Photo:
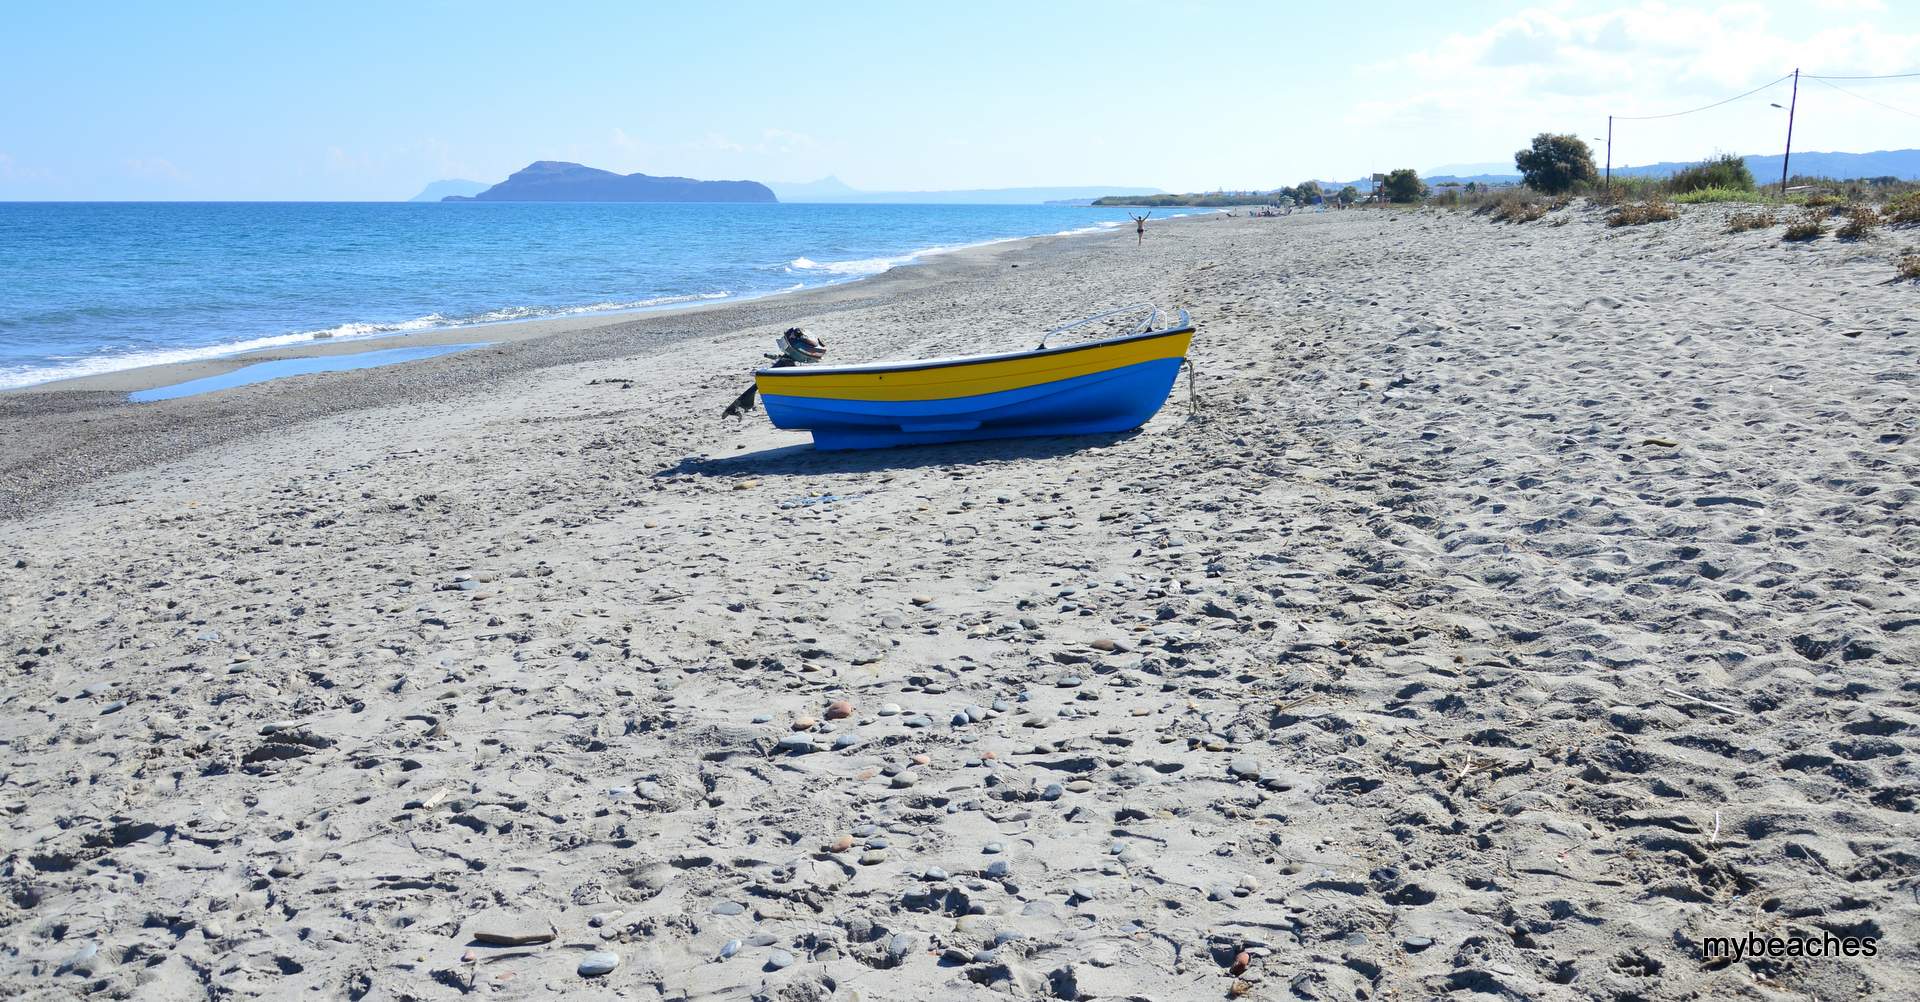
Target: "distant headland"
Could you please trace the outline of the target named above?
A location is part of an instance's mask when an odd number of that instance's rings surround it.
[[[501,182],[472,195],[446,195],[441,202],[488,201],[591,202],[721,202],[770,203],[778,201],[772,191],[761,183],[741,180],[709,181],[678,177],[659,177],[638,173],[625,175],[568,162],[536,161]]]
[[[422,191],[407,201],[414,202],[438,202],[450,195],[465,196],[475,195],[490,187],[490,183],[461,179],[445,179],[429,183]]]
[[[772,182],[770,186],[782,202],[894,204],[972,204],[976,205],[1061,204],[1086,205],[1101,196],[1151,195],[1161,192],[1156,188],[1113,186],[1057,186],[946,190],[860,190],[847,185],[835,177],[829,176],[813,182]]]

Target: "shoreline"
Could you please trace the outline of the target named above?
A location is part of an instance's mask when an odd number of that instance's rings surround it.
[[[345,353],[347,349],[312,350],[332,345],[362,345],[391,346],[387,343],[441,344],[449,332],[509,330],[505,340],[602,327],[645,315],[713,306],[739,305],[774,297],[799,295],[873,279],[897,268],[922,266],[932,259],[1001,244],[1058,237],[1094,236],[1120,229],[1118,223],[1022,236],[992,238],[963,244],[937,244],[874,260],[890,263],[870,273],[842,273],[834,270],[837,266],[865,263],[858,261],[810,265],[841,276],[814,285],[800,284],[737,296],[700,293],[657,297],[678,301],[606,310],[591,310],[585,307],[562,307],[556,316],[495,320],[330,337],[318,336],[322,331],[261,335],[231,343],[237,345],[279,338],[305,338],[299,341],[253,347],[203,346],[178,348],[180,352],[218,351],[204,357],[145,363],[99,372],[62,376],[21,386],[0,388],[0,395],[56,390],[147,389],[151,386],[117,377],[176,366],[195,367],[183,381],[221,372],[220,366],[282,358]],[[410,324],[422,319],[389,322],[349,321],[335,326]],[[1204,211],[1167,217],[1167,221],[1205,217],[1211,213]],[[156,353],[175,349],[146,349]]]
[[[728,300],[683,303],[632,312],[547,318],[339,339],[254,350],[235,355],[135,367],[0,391],[0,417],[13,433],[0,442],[0,522],[20,516],[32,500],[185,455],[214,444],[303,421],[416,399],[456,399],[487,390],[521,373],[654,351],[695,338],[760,337],[748,332],[769,327],[768,341],[778,330],[863,303],[910,296],[1019,254],[1051,255],[1076,245],[1120,238],[1116,228],[992,240],[941,251],[878,273],[809,288]],[[214,393],[136,404],[126,394],[219,375],[259,362],[466,342],[478,328],[492,336],[486,347],[387,366],[280,378]],[[1165,225],[1188,225],[1215,217],[1205,214],[1167,219]],[[760,347],[741,354],[743,364],[758,363]]]

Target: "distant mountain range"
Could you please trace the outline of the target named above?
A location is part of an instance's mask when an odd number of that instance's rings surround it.
[[[1088,204],[1098,197],[1161,195],[1159,188],[1082,186],[903,191],[867,191],[854,188],[831,176],[810,182],[763,184],[751,181],[709,181],[639,174],[623,175],[570,163],[539,160],[497,185],[454,179],[433,182],[409,201],[470,201],[785,202],[929,204]],[[1792,154],[1792,174],[1844,180],[1879,177],[1920,180],[1920,148],[1862,153],[1808,151]],[[1520,175],[1510,164],[1487,162],[1442,165],[1421,173],[1429,184],[1448,183],[1498,185],[1519,183]],[[1672,161],[1634,166],[1615,165],[1616,175],[1665,177],[1699,161]],[[1782,157],[1776,153],[1743,157],[1757,180],[1779,179]],[[1321,181],[1322,188],[1334,192],[1349,184],[1368,191],[1370,177],[1347,181]]]
[[[1421,172],[1423,178],[1432,176],[1457,177],[1519,175],[1512,160],[1503,162],[1495,162],[1448,164],[1436,166]]]
[[[1822,152],[1793,152],[1790,167],[1792,175],[1823,177],[1841,180],[1892,176],[1903,180],[1920,180],[1920,148],[1864,153]],[[1449,183],[1491,185],[1518,185],[1522,176],[1511,163],[1471,163],[1442,165],[1421,173],[1422,179],[1430,185]],[[1613,175],[1632,177],[1668,177],[1701,161],[1669,161],[1636,166],[1614,165]],[[1743,158],[1758,182],[1779,181],[1783,157],[1777,154],[1749,155]],[[1319,181],[1323,189],[1337,190],[1348,183],[1366,192],[1371,184],[1370,177],[1351,181]],[[1596,163],[1604,172],[1604,160]],[[1603,150],[1595,150],[1596,156],[1603,156]]]
[[[830,176],[816,181],[800,183],[770,183],[772,189],[782,202],[925,204],[1026,204],[1059,203],[1086,204],[1099,197],[1113,195],[1143,195],[1160,193],[1158,188],[1081,186],[912,191],[863,191],[848,186],[835,177]]]
[[[1081,186],[909,191],[869,191],[856,189],[831,176],[813,182],[762,184],[750,181],[704,181],[675,177],[656,177],[643,174],[622,175],[570,163],[539,160],[497,185],[459,179],[433,181],[409,201],[730,201],[895,204],[1086,204],[1103,195],[1142,195],[1159,193],[1158,188]]]
[[[639,173],[624,175],[568,162],[537,161],[509,176],[506,180],[471,195],[448,194],[441,201],[633,202],[775,202],[777,197],[766,186],[754,181],[708,181],[679,177],[657,177]]]
[[[1902,180],[1920,180],[1920,148],[1861,153],[1807,151],[1793,153],[1788,167],[1793,175],[1848,180],[1891,176]],[[1520,174],[1511,164],[1458,164],[1435,168],[1421,176],[1430,184],[1452,180],[1463,183],[1474,181],[1484,184],[1510,184],[1519,182]],[[1697,161],[1666,161],[1635,166],[1613,165],[1614,175],[1634,177],[1666,177],[1701,162]],[[1784,157],[1779,154],[1755,154],[1742,157],[1757,181],[1779,180]],[[1602,156],[1605,151],[1596,148],[1596,156]]]
[[[1788,165],[1792,174],[1845,180],[1880,177],[1892,177],[1904,180],[1920,180],[1920,148],[1862,153],[1824,152],[1794,152]],[[1783,160],[1782,154],[1748,155],[1743,158],[1758,182],[1779,181]],[[1631,167],[1615,166],[1612,171],[1615,175],[1664,177],[1694,165],[1699,161],[1665,162]]]
[[[412,202],[437,202],[449,195],[472,196],[490,187],[489,183],[460,179],[446,179],[429,183],[421,192],[407,201]]]

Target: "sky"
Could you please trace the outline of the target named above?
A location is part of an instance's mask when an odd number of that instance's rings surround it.
[[[567,160],[618,171],[796,183],[833,175],[861,190],[911,190],[1042,185],[1140,185],[1176,191],[1271,188],[1310,178],[1350,179],[1400,167],[1503,162],[1541,130],[1604,139],[1608,117],[1679,112],[1763,85],[1799,67],[1810,74],[1863,75],[1920,71],[1920,4],[1907,0],[1803,0],[1791,3],[1387,3],[1332,5],[971,0],[967,3],[683,3],[589,2],[181,3],[9,4],[0,51],[0,200],[398,200],[443,177],[495,182],[535,159]],[[1920,147],[1920,77],[1901,81],[1802,81],[1792,139],[1796,150],[1851,151]],[[1679,119],[1615,123],[1613,161],[1628,164],[1778,151],[1784,141],[1789,82],[1748,99]]]

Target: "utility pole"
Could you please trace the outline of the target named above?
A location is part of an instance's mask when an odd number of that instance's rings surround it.
[[[1793,75],[1793,88],[1789,109],[1789,117],[1783,161],[1781,187],[1781,195],[1784,200],[1789,176],[1788,170],[1790,162],[1794,110],[1797,106],[1797,86],[1800,69],[1796,68]]]
[[[1613,129],[1613,115],[1608,117],[1607,146],[1606,184],[1609,189],[1611,185],[1611,149]]]

